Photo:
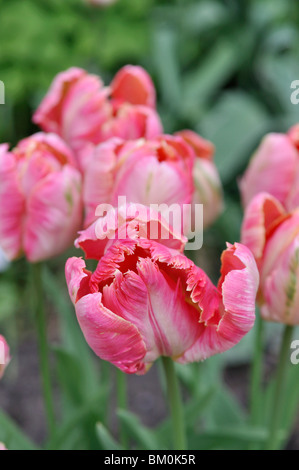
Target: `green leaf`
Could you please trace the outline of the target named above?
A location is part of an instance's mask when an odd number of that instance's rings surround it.
[[[207,429],[202,433],[195,436],[191,439],[191,446],[194,441],[197,449],[213,449],[246,450],[251,443],[264,444],[268,437],[268,429],[261,427],[256,427],[240,425],[241,426],[227,426],[211,427]],[[283,438],[283,432],[280,437]]]
[[[1,280],[0,289],[0,321],[6,319],[12,315],[15,314],[18,308],[18,291],[16,287],[13,283]]]
[[[158,441],[156,437],[155,432],[147,428],[140,422],[139,418],[132,413],[128,411],[124,410],[118,410],[117,414],[124,427],[126,428],[128,435],[132,437],[141,447],[141,449],[148,450],[155,450],[164,449],[161,446],[161,442]]]
[[[105,426],[101,423],[97,423],[96,426],[96,431],[99,441],[103,448],[103,450],[122,450],[122,448],[120,444],[113,438]]]
[[[259,77],[262,85],[267,92],[272,94],[273,103],[278,103],[280,110],[283,114],[280,119],[284,126],[282,130],[285,130],[298,121],[299,108],[299,104],[293,104],[291,101],[291,95],[295,90],[291,88],[291,83],[295,80],[299,80],[299,65],[297,59],[297,54],[290,53],[283,55],[263,55],[260,60],[259,67],[260,72]],[[278,126],[281,127],[281,125],[278,121]]]
[[[177,59],[177,37],[175,32],[163,25],[163,27],[157,27],[156,25],[153,35],[153,57],[156,68],[158,81],[164,105],[168,107],[173,111],[179,113],[181,106],[181,82],[179,66]]]
[[[216,147],[215,162],[220,174],[222,181],[226,183],[234,179],[239,172],[244,168],[249,159],[250,155],[258,144],[264,133],[269,129],[270,121],[265,109],[249,95],[242,92],[228,92],[223,94],[221,98],[213,108],[200,123],[198,127],[199,132],[206,138],[212,141]]]
[[[237,55],[238,51],[235,43],[225,40],[220,40],[200,62],[198,66],[190,72],[185,74],[183,85],[183,98],[182,103],[184,115],[189,119],[194,120],[198,119],[199,115],[204,111],[204,105],[216,94],[219,89],[229,78],[236,69],[237,65]]]
[[[13,421],[13,420],[2,411],[0,409],[0,439],[6,446],[10,450],[37,450],[38,448],[20,429]]]
[[[217,389],[209,406],[205,409],[204,416],[207,426],[218,426],[239,425],[243,424],[246,420],[246,416],[243,410],[236,399],[232,392],[223,384],[221,388]]]

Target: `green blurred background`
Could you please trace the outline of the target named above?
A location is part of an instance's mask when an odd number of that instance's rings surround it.
[[[93,8],[81,0],[0,0],[0,78],[5,84],[6,104],[0,106],[0,140],[15,145],[16,141],[38,130],[31,122],[32,115],[56,74],[71,66],[79,66],[100,75],[107,85],[119,68],[127,63],[143,65],[151,75],[156,86],[158,98],[158,108],[167,134],[185,128],[191,128],[216,145],[215,159],[224,188],[225,210],[221,217],[204,235],[204,248],[198,255],[198,261],[204,265],[215,281],[219,274],[219,255],[226,241],[239,241],[242,214],[237,183],[252,153],[265,133],[271,131],[285,131],[299,119],[299,107],[290,103],[291,82],[299,78],[299,3],[294,0],[202,0],[120,0],[111,7]],[[20,332],[26,331],[31,320],[26,305],[28,297],[27,281],[28,269],[24,260],[20,260],[1,276],[0,291],[0,331],[7,334],[16,352]],[[249,363],[252,350],[252,336],[248,335],[246,341],[224,357],[225,364]],[[59,290],[66,291],[63,272],[63,265],[68,253],[50,263],[50,269],[55,275]],[[181,372],[185,383],[190,385],[192,367]],[[234,400],[229,397],[230,419],[235,422]],[[211,360],[212,368],[219,372],[224,364]],[[55,285],[49,286],[49,297],[55,297]],[[219,402],[214,411],[215,416],[221,416]],[[61,352],[57,354],[62,364],[67,361]],[[52,324],[54,340],[57,325],[53,319]],[[210,372],[213,381],[217,372]],[[65,320],[64,329],[68,328]]]

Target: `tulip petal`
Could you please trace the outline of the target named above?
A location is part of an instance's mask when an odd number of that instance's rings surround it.
[[[286,213],[284,209],[277,199],[269,194],[264,192],[256,195],[249,204],[246,209],[241,229],[241,243],[248,247],[252,252],[257,260],[258,260],[262,257],[267,239],[278,223],[286,217]]]
[[[184,139],[194,150],[197,157],[211,161],[213,160],[214,151],[215,149],[213,144],[209,141],[205,139],[193,131],[185,129],[176,133],[176,134]]]
[[[185,294],[179,278],[176,282],[154,262],[148,258],[139,258],[136,267],[136,272],[129,270],[124,274],[119,273],[112,284],[104,287],[103,294],[103,301],[104,305],[129,321],[135,324],[144,340],[147,352],[144,362],[149,364],[162,355],[171,356],[175,358],[181,356],[185,350],[193,344],[198,334],[199,327],[197,319],[197,311],[185,301]]]
[[[265,320],[274,321],[290,325],[297,325],[299,322],[299,288],[298,284],[299,274],[299,235],[297,235],[287,249],[278,257],[271,271],[264,281],[262,290],[263,296],[263,302],[261,306],[261,315]]]
[[[267,192],[274,196],[284,205],[290,189],[293,183],[298,163],[298,155],[296,149],[287,135],[271,133],[266,136],[251,160],[249,166],[240,182],[240,187],[243,203],[245,207],[255,195],[261,192]]]
[[[253,327],[255,316],[255,301],[259,278],[257,268],[253,257],[251,253],[245,246],[235,243],[235,246],[228,245],[228,249],[223,252],[222,259],[222,273],[218,287],[221,294],[222,300],[219,304],[219,312],[209,318],[205,323],[201,323],[201,333],[195,344],[177,361],[183,363],[202,360],[215,354],[223,352],[237,344],[242,338]]]
[[[110,362],[123,371],[130,374],[138,372],[140,374],[145,372],[145,367],[143,361],[146,352],[144,343],[139,332],[135,326],[114,313],[104,306],[102,302],[102,293],[85,295],[76,304],[76,310],[77,318],[86,340],[89,345],[96,354],[103,359]]]
[[[79,173],[76,169],[66,165],[60,172],[52,173],[42,180],[36,185],[27,202],[27,215],[25,224],[24,247],[27,258],[32,262],[36,262],[42,260],[60,253],[70,245],[72,239],[74,240],[81,223],[82,218],[81,185],[81,177]]]
[[[147,72],[142,67],[138,66],[126,65],[118,71],[111,83],[111,97],[118,102],[128,102],[135,105],[142,105],[154,108],[156,100],[156,92],[151,78]]]
[[[15,156],[11,153],[8,152],[8,145],[2,144],[0,147],[0,218],[1,222],[0,227],[0,244],[7,257],[11,260],[15,259],[21,252],[22,248],[22,234],[23,216],[25,209],[25,201],[20,189],[17,174],[17,164]]]

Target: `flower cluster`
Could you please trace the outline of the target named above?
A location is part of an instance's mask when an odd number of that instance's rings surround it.
[[[218,285],[214,286],[206,274],[183,254],[186,242],[183,224],[178,229],[163,218],[163,209],[154,212],[148,208],[154,203],[159,207],[176,205],[183,214],[186,206],[191,207],[190,218],[195,221],[198,204],[203,204],[203,223],[205,228],[217,218],[223,207],[221,183],[213,159],[214,145],[192,131],[184,129],[172,135],[165,134],[156,107],[156,90],[148,73],[139,66],[127,65],[118,71],[108,87],[97,76],[75,67],[58,74],[32,118],[42,131],[21,141],[12,149],[6,144],[0,145],[0,246],[11,261],[24,253],[29,262],[36,263],[64,252],[81,232],[74,244],[84,250],[86,257],[95,259],[98,264],[94,272],[88,271],[82,258],[70,258],[66,265],[66,275],[70,296],[75,306],[78,320],[88,343],[98,356],[111,362],[127,373],[144,373],[159,356],[169,356],[181,363],[201,360],[232,347],[250,330],[254,322],[255,298],[258,285],[258,274],[252,253],[242,244],[228,245],[221,258],[222,266]],[[120,197],[125,197],[128,206],[101,216],[98,221],[96,208],[103,203],[115,208]],[[119,224],[105,241],[106,225],[116,215]],[[145,228],[155,222],[158,236],[150,237]],[[137,212],[128,217],[126,210],[136,204]]]

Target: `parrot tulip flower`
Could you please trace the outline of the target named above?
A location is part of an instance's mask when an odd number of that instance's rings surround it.
[[[83,249],[87,258],[97,259],[98,265],[94,272],[87,270],[84,259],[73,257],[68,260],[66,266],[66,278],[70,296],[74,304],[78,321],[88,344],[99,357],[113,364],[124,372],[143,374],[159,356],[167,356],[180,363],[186,363],[202,360],[231,348],[252,328],[255,317],[255,299],[259,276],[254,259],[249,249],[240,244],[228,245],[222,256],[221,276],[216,288],[206,274],[182,253],[186,239],[172,230],[161,216],[137,204],[135,215],[108,214],[81,233],[76,245]],[[155,225],[158,235],[156,239],[148,239],[148,226],[151,222]],[[115,216],[121,225],[110,229],[108,240],[104,240],[110,222]],[[168,231],[169,237],[164,236]]]
[[[244,207],[246,207],[254,196],[261,192],[266,192],[272,195],[284,206],[286,210],[294,210],[299,204],[299,140],[299,125],[297,124],[290,129],[287,134],[279,133],[271,133],[265,136],[252,158],[247,169],[240,182],[240,189]]]
[[[192,175],[195,157],[191,147],[189,147],[181,137],[164,135],[156,139],[146,141],[142,139],[135,141],[124,142],[118,139],[112,139],[94,148],[89,158],[84,180],[84,200],[86,211],[85,227],[95,220],[97,205],[102,204],[110,204],[114,207],[118,206],[118,200],[119,196],[125,196],[128,202],[138,203],[148,206],[152,204],[164,204],[168,206],[175,203],[181,206],[191,203],[193,192],[193,179]]]
[[[266,320],[278,322],[290,325],[299,325],[299,209],[288,213],[274,196],[267,193],[260,193],[254,197],[246,209],[242,227],[242,241],[254,254],[260,273],[260,284],[258,296],[262,317]]]
[[[9,348],[9,347],[5,339],[1,334],[0,336],[0,379],[1,379],[4,373],[5,369],[10,361]]]
[[[190,139],[180,134],[174,136],[164,135],[151,140],[142,139],[126,142],[119,139],[112,139],[99,145],[89,149],[89,155],[85,154],[85,161],[88,162],[84,176],[84,201],[86,212],[85,227],[95,220],[97,205],[102,204],[110,204],[117,207],[119,196],[125,196],[128,202],[140,203],[148,206],[154,204],[169,207],[174,204],[178,204],[181,208],[182,219],[188,216],[186,205],[191,205],[194,213],[196,204],[203,204],[203,218],[205,227],[212,223],[222,210],[222,196],[221,185],[216,167],[212,161],[212,154],[207,159],[207,148],[211,149],[212,145],[191,131],[184,131],[189,133],[206,144],[205,150],[200,154],[199,149],[190,143]],[[195,226],[195,214],[193,214],[193,222],[182,225],[184,233]]]
[[[155,110],[155,89],[151,79],[145,70],[138,66],[128,65],[119,70],[109,87],[105,87],[100,77],[88,73],[82,69],[73,67],[57,75],[48,92],[33,116],[33,121],[37,124],[46,132],[55,132],[65,140],[77,154],[81,169],[85,169],[84,156],[84,147],[93,144],[98,144],[112,137],[118,137],[127,139],[136,139],[141,137],[152,138],[162,133],[162,126],[158,115]]]
[[[8,259],[12,260],[24,253],[29,261],[34,262],[40,261],[61,253],[72,243],[82,222],[81,174],[75,167],[75,160],[72,152],[60,138],[54,134],[39,133],[22,140],[10,153],[7,144],[0,145],[0,245]]]

